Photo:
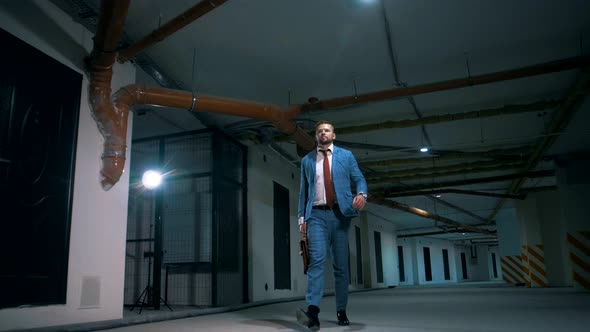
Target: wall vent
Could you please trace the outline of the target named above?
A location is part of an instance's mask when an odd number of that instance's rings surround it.
[[[82,279],[81,295],[80,304],[80,308],[96,308],[100,307],[100,298],[101,280],[99,276],[83,276]]]

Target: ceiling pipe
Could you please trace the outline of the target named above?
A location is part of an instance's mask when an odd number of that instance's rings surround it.
[[[131,107],[138,104],[145,104],[205,111],[230,115],[245,116],[269,121],[282,132],[292,137],[301,151],[311,151],[315,146],[315,139],[297,126],[293,119],[300,113],[300,107],[293,107],[285,111],[277,106],[194,94],[189,92],[160,88],[146,88],[135,85],[123,87],[111,98],[112,68],[115,62],[117,48],[123,32],[123,28],[128,12],[130,0],[102,0],[93,51],[85,61],[90,78],[89,89],[89,102],[92,114],[102,135],[105,139],[100,180],[103,190],[110,190],[119,180],[125,167],[127,145],[126,140],[128,115]]]
[[[200,2],[166,23],[158,29],[154,31],[136,43],[125,49],[119,52],[118,61],[123,63],[134,57],[146,49],[161,41],[172,34],[188,25],[197,19],[225,3],[228,0],[205,0]]]
[[[522,169],[524,163],[514,163],[510,164],[500,165],[492,167],[481,167],[462,170],[456,170],[444,172],[440,172],[417,174],[400,177],[391,176],[393,177],[375,177],[366,179],[368,184],[391,183],[400,183],[409,181],[420,180],[436,179],[441,178],[468,174],[485,173],[503,171],[510,169]],[[387,173],[395,173],[394,171]]]
[[[301,105],[303,112],[331,109],[336,109],[356,104],[374,102],[394,99],[428,93],[455,89],[472,86],[517,79],[574,69],[590,65],[590,55],[567,58],[535,65],[498,72],[439,82],[431,83],[415,86],[385,90],[363,94],[341,97],[325,100],[316,100]]]
[[[502,116],[532,112],[537,112],[557,107],[561,101],[549,100],[551,101],[539,101],[527,104],[519,105],[507,105],[497,108],[486,109],[475,111],[428,116],[415,119],[408,119],[396,121],[390,121],[347,127],[342,127],[338,129],[338,134],[349,134],[386,129],[414,127],[456,121],[474,119],[479,119],[489,117]]]
[[[360,162],[361,165],[367,167],[386,167],[402,165],[427,163],[431,164],[450,160],[474,158],[475,159],[488,158],[504,160],[522,160],[523,156],[531,153],[533,148],[530,146],[507,149],[497,149],[485,151],[469,152],[461,152],[451,153],[440,156],[430,156],[415,158],[396,159],[384,160],[368,161]]]
[[[493,197],[524,200],[526,196],[523,192],[517,195],[501,194],[470,190],[450,189],[439,189],[437,190],[431,190],[413,191],[401,193],[392,193],[387,196],[390,198],[400,197],[417,196],[427,195],[448,194],[446,193],[455,194],[473,195],[478,196]]]
[[[473,184],[498,182],[522,178],[538,178],[554,176],[555,174],[555,170],[551,169],[549,170],[545,170],[525,172],[491,177],[470,179],[455,181],[442,182],[436,183],[415,185],[411,186],[398,186],[371,190],[372,195],[385,198],[390,194],[396,194],[427,189],[462,186]]]
[[[478,161],[435,167],[430,167],[407,169],[403,169],[381,172],[376,172],[368,174],[365,177],[369,179],[400,177],[415,175],[419,175],[426,177],[439,176],[438,174],[442,172],[453,171],[459,171],[467,173],[471,171],[476,171],[479,169],[487,169],[497,167],[520,167],[524,166],[524,161],[497,161],[494,160],[490,161]]]
[[[300,112],[299,107],[292,107],[286,110],[274,105],[234,99],[196,94],[191,92],[151,87],[145,87],[138,85],[130,85],[120,89],[114,96],[114,101],[116,108],[128,113],[131,106],[140,104],[161,106],[213,113],[254,118],[271,122],[277,129],[290,136],[302,150],[310,151],[315,148],[315,140],[301,128],[296,125],[294,119]]]
[[[98,128],[104,139],[104,150],[102,156],[103,165],[100,174],[100,181],[103,189],[108,190],[118,182],[124,168],[126,149],[126,135],[128,114],[120,111],[113,107],[110,99],[111,95],[112,68],[115,61],[117,47],[123,32],[123,28],[131,0],[105,0],[101,2],[101,7],[93,50],[85,62],[89,77],[88,96],[91,113],[97,124]]]
[[[486,229],[479,228],[469,225],[462,224],[453,220],[441,216],[436,214],[433,214],[423,210],[393,201],[386,199],[378,199],[374,197],[373,198],[369,198],[369,202],[385,206],[407,212],[413,214],[439,222],[466,230],[471,232],[492,235],[496,233]]]
[[[397,235],[397,238],[405,238],[418,237],[434,235],[443,235],[451,233],[473,233],[470,231],[459,229],[452,229],[454,230],[449,230],[443,231],[445,230],[439,231],[426,232],[418,233],[412,233]]]
[[[590,90],[590,65],[583,68],[581,73],[574,85],[568,92],[566,97],[554,114],[552,119],[547,128],[548,135],[544,136],[535,146],[533,151],[527,162],[525,170],[532,170],[541,160],[543,155],[555,142],[564,128],[566,128],[573,116],[587,96]],[[506,194],[515,194],[524,184],[524,179],[517,179],[512,182]],[[505,199],[501,199],[497,204],[488,218],[488,222],[493,223],[497,214],[505,202]]]

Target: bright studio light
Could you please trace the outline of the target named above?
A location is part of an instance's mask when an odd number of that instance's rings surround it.
[[[161,184],[162,178],[162,176],[160,172],[152,170],[145,171],[142,177],[142,182],[144,186],[148,189],[153,189],[157,187]]]
[[[422,147],[421,149],[420,147],[420,151],[424,153],[429,151],[430,150],[426,147]]]

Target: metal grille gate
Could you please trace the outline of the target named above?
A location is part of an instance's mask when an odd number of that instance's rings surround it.
[[[247,299],[246,247],[246,147],[217,131],[206,130],[138,140],[133,142],[131,157],[131,179],[129,201],[125,287],[125,305],[133,305],[146,287],[153,284],[155,298],[158,293],[166,305],[185,305],[203,307],[225,306],[244,303]],[[141,186],[141,176],[147,169],[158,169],[167,175],[160,191],[150,191]],[[157,302],[150,298],[150,306]]]

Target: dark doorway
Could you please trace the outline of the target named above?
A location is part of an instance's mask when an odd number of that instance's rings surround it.
[[[463,279],[468,279],[466,263],[466,256],[465,252],[463,252],[461,253],[461,257],[462,275]]]
[[[443,259],[444,278],[446,280],[450,280],[450,272],[448,255],[448,251],[447,249],[443,249],[442,251]]]
[[[405,282],[405,268],[404,263],[403,246],[399,246],[397,247],[398,257],[399,277],[400,282]]]
[[[491,253],[492,265],[493,270],[493,274],[494,278],[498,278],[498,273],[497,268],[496,257],[495,253]]]
[[[381,243],[381,239],[380,232],[375,231],[374,233],[375,251],[376,264],[377,282],[379,283],[383,283],[383,278],[384,280],[383,273],[382,252]]]
[[[274,259],[274,277],[275,289],[291,289],[290,252],[290,234],[289,221],[290,217],[289,204],[289,190],[280,184],[273,182],[274,186]]]
[[[357,283],[359,284],[363,284],[363,274],[362,261],[361,240],[361,231],[359,227],[355,225],[355,231],[356,249],[357,259],[356,257],[357,265]]]
[[[432,281],[431,259],[430,254],[430,248],[428,247],[423,247],[424,264],[425,272],[425,280],[428,281]]]
[[[0,64],[0,208],[2,215],[0,222],[0,308],[31,305],[64,304],[66,300],[67,276],[75,154],[81,91],[82,75],[60,63],[0,28],[0,41],[4,50]]]

